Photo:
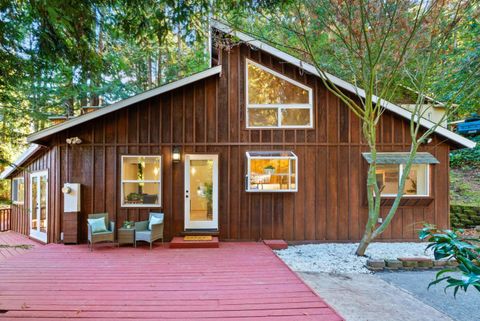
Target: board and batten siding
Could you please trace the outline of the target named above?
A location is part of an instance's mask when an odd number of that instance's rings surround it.
[[[11,204],[11,230],[28,236],[30,232],[30,221],[29,217],[30,213],[30,174],[41,171],[48,171],[48,200],[47,204],[48,208],[48,228],[48,242],[56,242],[60,241],[61,225],[60,219],[62,214],[59,205],[61,193],[57,186],[59,186],[59,179],[57,162],[57,149],[54,145],[54,147],[42,149],[33,156],[31,161],[27,162],[27,165],[18,169],[13,178],[23,177],[24,181],[24,204]]]
[[[105,212],[120,226],[124,220],[146,220],[149,212],[160,208],[122,208],[120,204],[120,155],[162,155],[162,210],[165,214],[165,235],[167,241],[184,230],[184,155],[190,153],[219,154],[219,231],[221,240],[284,239],[290,241],[343,241],[359,239],[367,219],[367,210],[365,196],[365,180],[367,164],[360,154],[369,150],[361,138],[361,123],[336,97],[327,91],[319,79],[262,51],[250,49],[247,45],[239,45],[218,57],[223,67],[221,76],[213,76],[101,117],[59,133],[44,142],[57,147],[58,180],[54,190],[59,199],[52,213],[58,216],[63,205],[63,197],[59,191],[64,182],[82,183],[80,239],[85,242],[87,234],[86,221],[88,213]],[[245,129],[245,58],[253,60],[313,88],[314,96],[314,129]],[[432,166],[431,179],[431,199],[423,203],[413,199],[401,207],[382,238],[390,240],[417,240],[416,230],[426,221],[442,227],[448,226],[448,178],[449,146],[442,137],[433,136],[433,142],[420,148],[439,158],[440,164]],[[245,152],[257,150],[292,150],[298,157],[298,193],[249,193],[245,191]],[[378,129],[378,147],[380,151],[408,151],[409,144],[408,121],[385,111]],[[171,163],[172,146],[181,146],[182,163]],[[65,138],[76,136],[82,138],[82,144],[71,146],[65,144]],[[52,241],[60,241],[58,226],[48,227],[55,232]],[[61,222],[57,216],[54,222]],[[389,208],[384,206],[383,213]]]

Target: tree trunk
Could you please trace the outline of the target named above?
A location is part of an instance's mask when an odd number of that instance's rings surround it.
[[[365,253],[367,248],[371,242],[372,240],[372,235],[371,231],[368,231],[366,230],[362,238],[356,251],[356,255],[359,256],[365,256]]]

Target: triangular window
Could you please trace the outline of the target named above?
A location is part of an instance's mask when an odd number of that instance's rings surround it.
[[[247,69],[247,128],[281,128],[285,127],[289,128],[293,127],[298,128],[309,128],[313,127],[312,120],[312,89],[279,73],[247,59],[246,63]]]

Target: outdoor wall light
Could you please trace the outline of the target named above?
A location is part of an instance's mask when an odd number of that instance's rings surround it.
[[[181,151],[179,146],[174,146],[172,150],[172,160],[175,164],[176,163],[180,162],[181,158]]]
[[[82,142],[82,140],[78,137],[70,137],[72,138],[67,138],[66,141],[67,144],[72,145],[81,144]]]

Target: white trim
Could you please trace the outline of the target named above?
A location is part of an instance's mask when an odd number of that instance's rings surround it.
[[[11,192],[12,204],[17,205],[22,205],[24,204],[25,196],[25,186],[24,177],[16,177],[12,179],[11,190]],[[15,182],[18,181],[22,181],[23,187],[23,199],[22,201],[18,201],[18,196],[20,195],[18,187],[19,187],[19,182],[15,187]],[[15,201],[15,194],[17,198]]]
[[[265,155],[253,156],[249,154],[252,152],[257,152],[255,151],[247,151],[246,153],[247,163],[247,172],[245,176],[246,180],[246,186],[245,188],[246,192],[252,192],[275,193],[279,192],[283,193],[288,192],[298,192],[298,158],[296,154],[291,151],[287,152],[291,154],[287,156],[271,156]],[[274,159],[288,159],[289,172],[285,174],[275,174],[278,176],[288,176],[288,188],[275,190],[271,189],[255,189],[251,187],[250,179],[251,173],[251,159],[265,159],[269,160]],[[295,188],[291,189],[291,181],[292,175],[291,160],[295,160]],[[276,153],[281,151],[270,151]],[[268,151],[260,151],[263,152],[270,152]]]
[[[307,128],[314,128],[313,121],[313,89],[303,84],[280,73],[258,63],[247,58],[245,60],[245,96],[246,106],[245,110],[246,118],[246,129],[270,129],[293,128],[298,128],[302,129]],[[248,68],[249,64],[253,65],[264,71],[288,82],[295,86],[307,91],[309,98],[309,104],[280,104],[276,103],[268,104],[249,104],[248,85],[249,76],[248,73]],[[249,123],[249,109],[277,109],[277,126],[251,126]],[[310,123],[307,125],[282,125],[282,109],[309,109]]]
[[[310,73],[319,77],[323,77],[318,72],[314,66],[293,56],[271,46],[248,35],[239,31],[234,30],[233,28],[221,22],[212,19],[211,26],[223,32],[236,37],[252,46],[265,51]],[[435,131],[437,133],[467,148],[474,148],[476,143],[468,139],[445,128],[438,126]],[[363,98],[365,98],[365,92],[364,90],[326,72],[327,79],[338,86]],[[373,100],[374,103],[379,103],[384,108],[405,118],[410,119],[412,118],[412,113],[399,106],[384,100],[379,101],[378,97],[374,95]],[[436,124],[429,120],[422,118],[419,121],[421,125],[429,129],[433,127]]]
[[[120,164],[121,168],[120,183],[121,189],[120,193],[121,208],[145,208],[162,207],[162,186],[163,178],[162,174],[163,172],[162,159],[162,155],[130,155],[126,154],[121,156],[121,162]],[[140,158],[138,157],[149,158],[158,158],[159,166],[159,180],[123,180],[124,174],[124,166],[123,166],[125,158]],[[158,194],[158,204],[124,204],[124,197],[123,184],[125,183],[158,183],[159,187]]]
[[[47,244],[48,238],[48,226],[49,204],[49,185],[48,170],[41,171],[35,172],[30,175],[29,193],[30,197],[29,218],[29,236],[41,241]],[[36,177],[38,178],[37,184],[34,188],[39,188],[37,191],[37,202],[40,203],[40,189],[39,186],[42,176],[46,176],[45,197],[45,212],[46,210],[45,226],[46,232],[40,232],[40,224],[41,211],[37,212],[37,220],[38,222],[36,231],[32,229],[32,215],[34,210],[32,194],[33,194],[33,178]]]
[[[31,144],[17,159],[14,163],[6,168],[5,169],[0,175],[0,179],[6,179],[31,156],[36,152],[41,149],[41,146],[36,144]]]
[[[120,101],[106,107],[100,109],[74,118],[59,124],[34,133],[27,137],[27,142],[34,142],[61,131],[83,123],[110,113],[147,99],[175,89],[214,75],[220,74],[222,70],[222,66],[220,65],[195,74],[190,76],[167,84]]]
[[[219,186],[218,175],[218,155],[214,154],[185,154],[184,179],[184,207],[185,211],[184,225],[184,229],[218,229],[218,190]],[[190,195],[192,194],[190,190],[190,160],[213,160],[212,195],[212,221],[190,221],[190,205],[191,199]]]

